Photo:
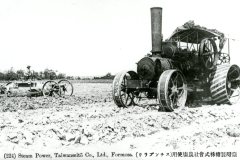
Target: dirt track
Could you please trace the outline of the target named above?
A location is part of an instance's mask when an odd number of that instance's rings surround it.
[[[75,95],[66,99],[62,98],[46,98],[42,97],[32,98],[23,98],[19,97],[1,98],[0,107],[0,150],[16,151],[21,150],[32,151],[41,149],[42,150],[67,149],[76,150],[80,147],[86,149],[96,149],[100,146],[102,149],[143,150],[145,149],[150,150],[179,150],[185,151],[214,150],[233,151],[240,147],[240,108],[239,104],[230,106],[228,105],[200,106],[196,108],[187,108],[179,113],[171,113],[159,112],[153,107],[141,107],[135,106],[125,109],[121,109],[115,106],[111,98],[111,84],[103,83],[99,84],[84,83],[74,83]]]

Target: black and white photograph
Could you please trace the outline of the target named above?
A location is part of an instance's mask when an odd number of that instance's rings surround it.
[[[67,159],[71,160],[136,159],[240,159],[240,23],[237,16],[240,15],[239,2],[235,0],[60,0],[0,0],[0,137],[0,160],[9,159],[31,159],[54,160]]]

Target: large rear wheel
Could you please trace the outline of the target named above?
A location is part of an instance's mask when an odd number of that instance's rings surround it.
[[[181,109],[185,107],[185,105],[187,97],[187,87],[185,79],[183,75],[180,71],[176,70],[165,70],[161,75],[159,79],[157,90],[158,95],[157,95],[160,106],[161,109],[161,107],[163,108],[167,111],[172,111],[176,112],[181,110]]]
[[[60,89],[61,96],[71,96],[73,93],[73,86],[71,82],[65,79],[59,81],[58,82]]]
[[[210,89],[212,96],[213,101],[217,104],[234,104],[238,102],[240,97],[240,85],[239,87],[240,81],[240,70],[238,66],[237,65],[233,65],[226,64],[222,65],[218,65],[215,71],[212,75],[213,75],[211,83]]]

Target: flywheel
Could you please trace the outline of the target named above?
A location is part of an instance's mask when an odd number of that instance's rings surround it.
[[[217,104],[233,104],[237,103],[240,97],[240,70],[238,66],[236,65],[222,64],[224,65],[218,65],[214,73],[212,74],[211,83],[210,89],[213,101]]]
[[[199,54],[201,62],[202,62],[205,67],[205,68],[210,70],[214,68],[216,66],[218,59],[217,48],[216,44],[214,40],[209,38],[206,38],[202,40],[199,47]]]

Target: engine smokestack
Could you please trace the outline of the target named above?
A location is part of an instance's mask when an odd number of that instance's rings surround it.
[[[152,40],[152,51],[153,55],[160,54],[161,54],[162,50],[162,8],[158,7],[154,7],[152,8],[151,9],[151,24]]]

